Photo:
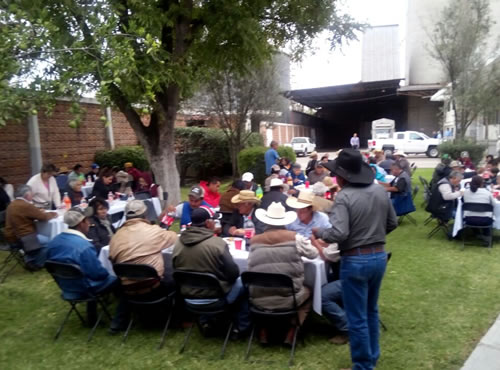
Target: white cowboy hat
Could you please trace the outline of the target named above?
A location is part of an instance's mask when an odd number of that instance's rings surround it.
[[[282,204],[278,202],[272,202],[267,210],[260,208],[256,210],[255,215],[258,220],[268,225],[279,226],[284,226],[293,223],[297,218],[296,212],[290,211],[287,212]]]
[[[287,187],[280,178],[274,178],[272,179],[271,179],[269,187],[271,187],[270,188],[279,186],[283,188]]]
[[[404,151],[400,150],[396,150],[393,155],[396,156],[400,156],[405,157],[407,156],[405,152],[404,154]]]
[[[306,191],[304,190],[299,193],[298,198],[294,197],[290,197],[286,200],[286,204],[290,207],[296,209],[300,209],[305,208],[311,206],[313,206],[314,194],[310,191]]]

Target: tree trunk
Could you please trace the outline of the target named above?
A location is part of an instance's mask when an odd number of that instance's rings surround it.
[[[232,168],[232,174],[235,179],[239,177],[238,155],[240,151],[239,145],[235,144],[233,140],[229,140],[229,152],[231,160]]]

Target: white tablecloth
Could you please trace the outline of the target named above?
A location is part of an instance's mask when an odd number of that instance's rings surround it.
[[[462,199],[459,199],[457,207],[455,219],[453,227],[453,236],[454,238],[463,227],[462,203]],[[495,220],[494,218],[493,228],[496,229],[500,229],[500,201],[496,200],[495,203],[494,210],[494,214]]]
[[[91,195],[94,185],[94,183],[88,183],[87,185],[83,186],[82,186],[81,190],[83,194],[83,196],[87,198]]]
[[[321,287],[327,283],[327,280],[325,266],[325,262],[318,257],[312,261],[303,257],[304,265],[305,278],[304,282],[308,287],[312,288],[313,300],[313,310],[320,315],[322,315]],[[232,255],[235,262],[239,267],[241,273],[247,270],[247,263],[249,251],[239,250],[230,249]],[[107,246],[102,248],[99,255],[99,259],[104,268],[111,274],[115,276],[111,262],[109,259],[109,246]],[[165,272],[170,274],[173,272],[172,261],[172,253],[173,247],[162,251],[165,265]]]
[[[37,222],[37,233],[43,235],[47,237],[51,240],[60,233],[67,229],[68,225],[64,223],[63,218],[63,213],[61,213],[60,216],[49,221],[43,222]],[[108,212],[111,215],[124,211],[127,201],[116,200],[111,203],[110,208]],[[161,213],[161,207],[160,202],[158,198],[153,198],[150,200],[145,200],[153,203],[157,216]],[[121,226],[125,220],[125,214],[122,219],[114,223],[115,229]]]

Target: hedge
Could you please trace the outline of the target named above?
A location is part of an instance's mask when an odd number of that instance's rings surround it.
[[[256,147],[248,148],[241,151],[238,156],[239,166],[241,172],[251,172],[254,176],[256,182],[262,185],[267,177],[265,171],[265,153],[270,148],[262,146],[258,146]],[[289,158],[293,163],[296,159],[296,155],[291,147],[280,146],[277,150],[280,156]]]
[[[210,128],[188,127],[177,127],[175,131],[176,142],[177,164],[182,181],[190,174],[197,180],[206,179],[212,176],[226,176],[231,175],[231,164],[229,155],[228,142],[226,137],[220,129]],[[141,146],[124,146],[116,149],[96,152],[95,156],[95,160],[101,167],[106,166],[111,167],[116,166],[123,168],[124,163],[131,162],[140,170],[149,170],[149,164],[143,149]],[[247,143],[247,147],[257,147],[262,145],[263,139],[259,133],[252,133],[249,138]]]
[[[448,154],[452,159],[456,159],[460,158],[463,151],[467,151],[473,163],[477,164],[482,160],[485,152],[487,148],[487,146],[483,144],[479,144],[468,140],[464,140],[460,141],[446,141],[439,145],[438,149],[441,154]]]

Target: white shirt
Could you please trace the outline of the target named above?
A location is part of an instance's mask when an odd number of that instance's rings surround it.
[[[468,189],[465,191],[463,199],[465,203],[473,203],[490,204],[495,208],[495,201],[491,192],[484,188],[479,188],[475,193]],[[493,217],[493,212],[480,212],[464,211],[464,217]]]
[[[53,176],[49,178],[49,190],[42,181],[41,174],[36,174],[30,178],[27,184],[32,188],[33,198],[34,203],[44,203],[48,202],[53,203],[55,207],[59,207],[61,204],[61,198],[57,184],[55,179]]]

